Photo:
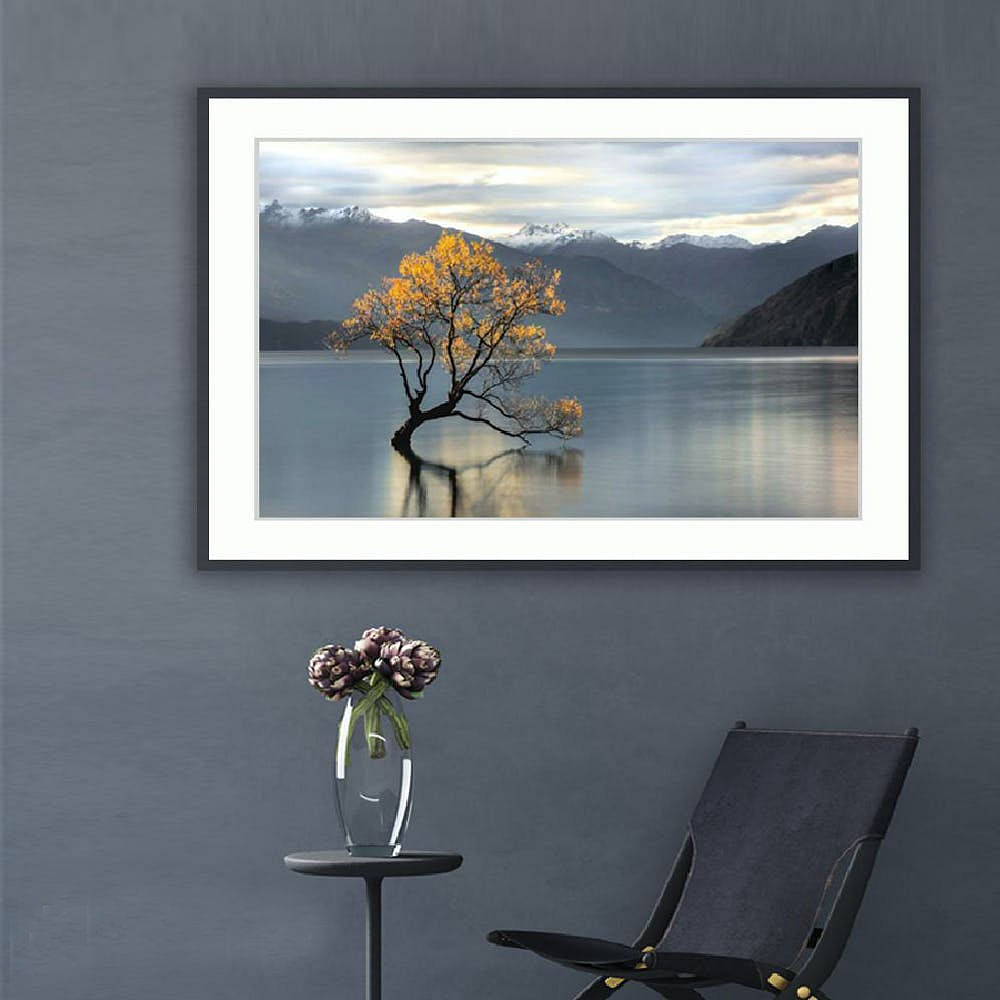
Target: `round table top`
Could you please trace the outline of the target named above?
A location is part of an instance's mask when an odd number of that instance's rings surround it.
[[[453,871],[463,863],[462,855],[450,852],[401,852],[398,856],[385,858],[353,856],[345,850],[326,850],[328,851],[298,852],[285,856],[284,863],[289,869],[303,874],[340,877],[392,877],[429,875]]]

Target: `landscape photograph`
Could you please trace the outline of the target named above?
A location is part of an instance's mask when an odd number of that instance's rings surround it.
[[[262,518],[855,518],[859,517],[858,305],[859,146],[855,141],[387,140],[258,140],[258,516]]]

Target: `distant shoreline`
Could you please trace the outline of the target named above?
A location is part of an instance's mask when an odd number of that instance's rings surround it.
[[[681,362],[688,361],[717,363],[743,360],[757,362],[787,362],[824,361],[842,363],[858,363],[858,351],[856,347],[762,347],[610,348],[566,348],[558,349],[553,362],[617,361],[623,362],[640,360]],[[259,351],[259,362],[261,366],[296,364],[342,364],[375,363],[396,364],[396,359],[383,351],[371,348],[362,348],[356,351],[334,352],[329,350]]]

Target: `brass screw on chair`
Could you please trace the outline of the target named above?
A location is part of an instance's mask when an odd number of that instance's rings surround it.
[[[625,982],[625,978],[613,977],[606,977],[604,982],[607,987],[612,989],[616,989]],[[655,952],[655,947],[651,946],[647,946],[642,949],[643,955]],[[636,964],[635,968],[638,970],[643,970],[647,968],[645,960]]]
[[[783,991],[790,985],[789,980],[779,973],[774,971],[768,978],[767,982],[778,991]]]
[[[796,990],[796,996],[801,1000],[808,1000],[813,995],[810,987],[803,985]]]

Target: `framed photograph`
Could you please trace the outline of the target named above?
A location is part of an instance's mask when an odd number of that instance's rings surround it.
[[[503,564],[913,568],[919,564],[919,93],[911,90],[357,90],[211,89],[199,91],[199,564],[206,568]]]

